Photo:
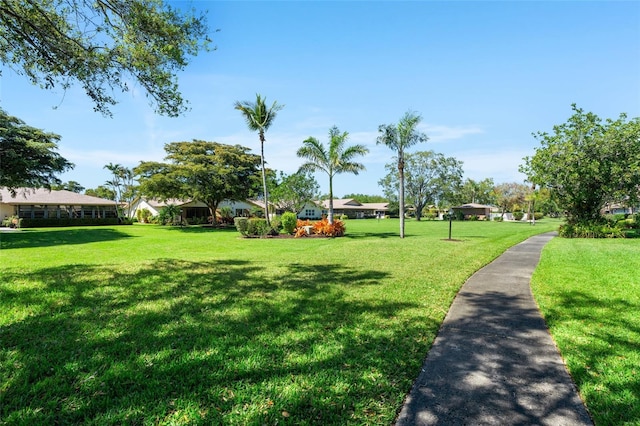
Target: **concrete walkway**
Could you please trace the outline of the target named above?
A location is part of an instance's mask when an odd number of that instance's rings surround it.
[[[593,425],[541,316],[530,289],[530,278],[538,262],[542,248],[556,233],[548,233],[533,237],[511,248],[493,262],[477,272],[466,282],[455,299],[427,356],[421,372],[397,419],[397,426],[422,425]]]

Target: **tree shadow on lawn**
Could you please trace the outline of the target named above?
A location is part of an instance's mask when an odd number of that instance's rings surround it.
[[[4,233],[0,236],[0,249],[4,250],[20,248],[45,247],[63,245],[85,244],[89,243],[105,241],[111,241],[126,238],[133,238],[128,234],[112,228],[104,228],[88,227],[86,228],[80,228],[68,229],[62,228],[42,230],[22,230],[18,232]]]
[[[0,308],[11,316],[0,328],[0,418],[9,423],[36,424],[100,423],[119,424],[194,422],[205,424],[273,424],[284,421],[295,423],[343,424],[357,420],[361,423],[391,423],[438,325],[427,317],[418,325],[407,311],[421,308],[416,303],[390,301],[381,296],[368,299],[348,294],[352,289],[378,287],[386,276],[384,272],[351,270],[339,265],[291,265],[272,275],[249,261],[190,262],[177,260],[158,260],[134,270],[116,271],[107,266],[75,265],[45,269],[29,274],[9,274],[5,280],[21,285],[0,285]]]
[[[579,388],[589,390],[584,395],[588,407],[592,412],[596,424],[640,424],[640,372],[636,360],[627,358],[625,354],[631,353],[640,354],[640,328],[637,321],[632,322],[622,317],[621,313],[640,313],[640,304],[617,298],[602,299],[579,291],[572,291],[554,296],[560,299],[554,304],[562,308],[556,309],[546,309],[545,317],[550,329],[559,328],[576,327],[569,324],[581,323],[584,327],[574,335],[564,338],[572,353],[584,355],[576,360],[575,365],[570,365],[574,379]],[[614,376],[611,371],[605,371],[612,364],[623,365],[622,369],[618,366],[618,375]]]

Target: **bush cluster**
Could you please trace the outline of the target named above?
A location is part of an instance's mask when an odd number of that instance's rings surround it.
[[[310,227],[310,233],[318,235],[322,235],[330,237],[339,237],[344,235],[345,231],[345,225],[343,221],[335,219],[331,225],[326,217],[321,220],[313,223],[308,220],[298,220],[295,232],[295,237],[302,237],[307,236],[307,228]]]
[[[266,219],[254,217],[253,218],[237,217],[233,220],[237,230],[245,237],[259,237],[263,238],[269,235],[277,235],[279,232],[280,221],[277,217],[273,219],[270,227]]]

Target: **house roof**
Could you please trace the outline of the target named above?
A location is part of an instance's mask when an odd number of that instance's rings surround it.
[[[361,203],[353,199],[333,199],[333,208],[336,210],[388,210],[388,203]],[[323,208],[328,209],[329,205],[329,200],[323,200],[321,204]]]
[[[470,203],[459,206],[451,207],[454,209],[492,209],[493,207],[488,205],[484,205],[475,203]]]
[[[1,203],[12,205],[80,205],[93,206],[114,205],[115,201],[86,195],[64,190],[50,190],[42,188],[37,189],[27,188],[16,188],[16,195],[14,198],[8,189],[3,187],[0,190]]]

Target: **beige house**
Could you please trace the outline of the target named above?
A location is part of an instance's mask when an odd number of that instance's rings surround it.
[[[210,215],[209,209],[205,203],[199,201],[171,199],[164,201],[149,198],[139,197],[132,203],[130,211],[131,217],[136,217],[137,210],[145,209],[149,210],[153,216],[157,216],[162,208],[172,204],[180,208],[182,213],[181,215],[183,219],[202,218],[208,218]],[[264,203],[256,200],[237,201],[225,200],[218,205],[218,209],[225,207],[230,207],[234,217],[244,217],[249,216],[251,210],[256,208],[264,210]]]
[[[460,206],[452,207],[453,212],[461,212],[466,220],[473,216],[477,216],[479,220],[490,220],[491,216],[492,206],[485,205],[473,203],[469,203]]]
[[[7,188],[0,188],[0,215],[2,219],[14,216],[24,219],[34,220],[41,219],[95,219],[118,218],[117,209],[114,201],[63,190],[57,190],[18,188],[14,197]]]
[[[333,206],[334,216],[338,216],[345,215],[350,218],[370,218],[385,217],[388,212],[388,203],[361,203],[353,199],[333,199]],[[322,205],[324,214],[328,213],[329,205],[329,200],[323,200]]]

